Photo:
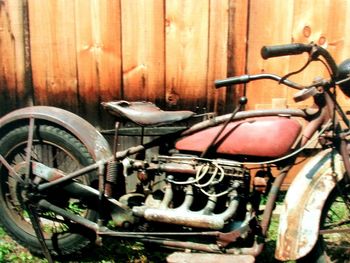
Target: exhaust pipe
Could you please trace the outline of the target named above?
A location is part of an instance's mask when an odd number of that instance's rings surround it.
[[[150,207],[142,206],[133,208],[133,214],[140,217],[143,217],[149,221],[166,223],[187,226],[189,227],[206,228],[217,230],[224,228],[225,221],[234,216],[237,210],[239,202],[237,192],[233,190],[230,194],[230,205],[225,211],[219,214],[214,214],[212,211],[214,210],[216,203],[216,197],[210,197],[205,207],[199,211],[191,211],[190,208],[193,202],[193,193],[192,186],[188,185],[186,190],[184,202],[178,208],[169,208],[168,206],[173,195],[172,189],[170,184],[167,183],[164,198],[158,207]]]

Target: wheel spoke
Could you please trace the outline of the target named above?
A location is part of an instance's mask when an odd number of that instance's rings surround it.
[[[44,198],[56,206],[92,220],[96,220],[97,213],[80,204],[80,200],[70,197],[62,188],[58,187],[44,193],[37,193],[35,185],[45,182],[43,178],[35,177],[31,170],[27,174],[27,160],[38,162],[48,167],[60,170],[64,173],[69,174],[82,167],[90,165],[93,161],[85,147],[74,137],[59,128],[44,125],[38,128],[33,137],[32,143],[28,143],[28,127],[19,127],[0,138],[0,153],[19,178],[14,177],[12,172],[3,165],[0,165],[0,220],[5,229],[16,239],[37,253],[43,253],[40,249],[42,242],[41,233],[50,251],[56,250],[60,253],[69,254],[79,250],[88,244],[89,240],[83,236],[87,233],[79,232],[71,222],[53,212],[37,207],[37,202]],[[91,183],[92,174],[86,174],[79,178],[80,182],[87,185]],[[24,188],[19,179],[23,179],[28,174],[28,188]],[[36,244],[27,241],[33,239],[34,235],[39,238]],[[31,209],[27,210],[30,204]]]
[[[326,208],[323,212],[324,220],[321,225],[322,225],[322,229],[320,231],[325,249],[325,251],[331,259],[338,260],[342,260],[345,254],[346,258],[350,250],[350,223],[349,200],[349,195],[348,186],[346,187],[340,183],[334,190],[326,204]]]

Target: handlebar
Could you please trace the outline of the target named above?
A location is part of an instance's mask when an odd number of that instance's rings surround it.
[[[320,56],[324,58],[327,65],[328,65],[332,79],[335,80],[338,75],[338,68],[335,61],[331,55],[327,50],[322,47],[315,44],[307,44],[295,43],[291,44],[280,45],[270,46],[266,46],[262,47],[261,51],[261,55],[264,60],[269,58],[282,56],[295,55],[301,54],[307,51],[310,55],[311,60],[316,60]]]
[[[307,52],[311,55],[309,61],[317,60],[319,56],[323,57],[331,76],[331,80],[335,82],[338,76],[338,68],[333,58],[327,50],[320,46],[313,44],[292,43],[292,44],[279,45],[271,46],[266,46],[262,47],[261,52],[262,59],[266,59],[274,57],[303,54],[301,53]],[[302,89],[306,87],[289,80],[273,74],[257,74],[255,75],[243,75],[215,81],[215,86],[217,88],[239,84],[244,84],[249,82],[253,80],[264,79],[270,79],[275,80],[290,87],[297,89]]]
[[[217,88],[239,84],[243,84],[247,83],[251,81],[262,79],[270,79],[275,80],[288,86],[296,89],[300,90],[304,88],[305,87],[297,83],[291,81],[287,79],[283,79],[283,78],[277,75],[271,74],[257,74],[255,75],[241,75],[241,76],[226,78],[228,79],[217,80],[214,82],[216,87]]]
[[[292,55],[296,55],[301,54],[305,52],[310,52],[313,46],[314,45],[308,44],[304,44],[297,43],[293,44],[280,45],[270,46],[266,46],[262,47],[261,51],[261,55],[263,59],[267,59],[269,58],[283,56]]]

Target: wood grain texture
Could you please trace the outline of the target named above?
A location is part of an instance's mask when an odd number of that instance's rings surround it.
[[[101,1],[93,0],[76,0],[74,8],[75,12],[76,28],[76,68],[78,83],[79,111],[81,115],[86,116],[91,122],[100,123],[104,121],[102,110],[100,104],[102,101],[116,99],[121,97],[121,64],[120,21],[120,4],[118,0],[114,0],[110,1],[106,0]]]
[[[122,44],[123,52],[122,56],[123,64],[123,98],[129,100],[147,100],[164,104],[165,88],[165,54],[164,31],[164,2],[161,0],[143,0],[135,1],[121,0],[122,36]]]
[[[16,0],[11,1],[6,1],[0,2],[0,95],[0,114],[2,115],[18,107],[22,107],[30,104],[31,98],[26,89],[24,81],[25,69],[23,32],[24,28],[23,23],[23,6],[22,1]]]
[[[211,1],[210,4],[209,25],[208,46],[208,53],[207,88],[207,109],[211,109],[216,112],[220,110],[221,111],[225,108],[226,94],[226,88],[215,89],[214,82],[217,79],[226,78],[228,68],[227,64],[228,48],[228,32],[229,30],[227,26],[229,17],[229,0],[220,0],[215,2]]]
[[[64,107],[73,111],[77,112],[78,99],[77,92],[77,85],[75,39],[75,25],[74,2],[69,0],[55,1],[50,0],[46,1],[30,1],[29,8],[31,51],[34,90],[35,100],[36,104]]]
[[[100,106],[100,101],[125,99],[152,101],[164,108],[227,112],[232,110],[241,95],[246,94],[249,100],[247,109],[277,107],[303,107],[311,102],[295,104],[292,97],[295,91],[270,81],[263,81],[217,90],[213,87],[213,80],[230,76],[268,72],[282,75],[300,68],[308,56],[295,56],[263,60],[260,56],[261,46],[297,42],[308,43],[312,41],[328,49],[339,63],[350,56],[350,38],[347,33],[350,29],[350,2],[345,0],[242,0],[180,0],[176,1],[156,0],[22,0],[1,0],[0,5],[0,54],[1,69],[0,73],[1,115],[12,109],[35,103],[62,107],[81,115],[96,125],[104,125],[109,122]],[[291,78],[297,82],[308,84],[315,76],[326,76],[327,72],[319,64],[315,63],[306,71]],[[29,6],[29,43],[25,44],[24,4]],[[350,101],[339,92],[340,103],[346,107]]]
[[[165,38],[166,46],[166,101],[169,106],[173,106],[177,108],[182,108],[185,106],[194,110],[197,106],[200,112],[206,106],[207,84],[208,54],[208,36],[209,14],[209,0],[192,1],[180,0],[178,1],[166,1],[166,34]]]
[[[249,9],[249,0],[229,0],[229,6],[228,35],[227,44],[228,48],[227,61],[227,76],[229,77],[242,75],[247,73],[247,53],[248,49]],[[221,110],[225,112],[232,111],[237,104],[238,99],[245,94],[245,85],[241,84],[242,85],[236,85],[233,87],[228,87],[226,98],[225,102]]]
[[[254,74],[266,72],[281,75],[286,74],[289,69],[289,57],[277,58],[266,60],[261,59],[260,48],[265,45],[271,45],[291,43],[291,33],[293,18],[293,5],[294,1],[290,0],[283,1],[265,0],[250,1],[249,24],[249,44],[247,67],[248,74]],[[247,84],[248,109],[271,107],[271,98],[284,98],[287,94],[287,88],[270,81],[259,81]]]

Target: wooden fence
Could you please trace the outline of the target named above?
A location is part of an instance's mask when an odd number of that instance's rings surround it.
[[[231,110],[239,95],[246,94],[250,100],[247,108],[262,108],[274,106],[294,106],[291,90],[268,81],[225,89],[215,90],[212,83],[215,79],[247,73],[273,72],[280,75],[300,68],[305,60],[305,56],[278,58],[265,61],[260,58],[260,48],[264,45],[298,42],[307,43],[313,41],[324,46],[333,54],[338,62],[350,56],[350,1],[343,0],[64,0],[0,0],[0,116],[13,109],[33,104],[59,106],[77,113],[96,125],[108,126],[99,102],[109,100],[150,100],[167,109],[215,110],[222,111]],[[317,64],[293,79],[307,84],[314,76],[326,74]],[[343,96],[342,103],[348,103]]]

